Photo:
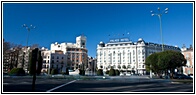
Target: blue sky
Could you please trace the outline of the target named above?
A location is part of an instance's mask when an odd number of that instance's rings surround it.
[[[17,44],[21,44],[25,46],[28,32],[22,25],[24,24],[36,26],[36,29],[32,29],[30,32],[29,41],[29,45],[35,44],[39,44],[39,46],[46,47],[50,49],[50,44],[57,42],[61,43],[64,42],[70,42],[75,43],[75,38],[83,33],[87,38],[87,43],[88,55],[94,57],[96,56],[96,51],[97,45],[101,41],[107,43],[110,39],[114,38],[129,37],[131,41],[136,41],[140,38],[142,38],[147,42],[161,43],[160,32],[160,26],[158,16],[153,16],[152,18],[150,11],[152,10],[158,12],[157,10],[158,6],[162,10],[169,8],[168,14],[162,14],[162,24],[163,40],[164,44],[172,45],[176,45],[181,48],[184,43],[188,48],[191,44],[193,45],[193,3],[166,3],[140,3],[100,3],[48,3],[3,3],[3,37],[6,41],[11,42]],[[127,34],[129,31],[129,35]],[[123,36],[121,35],[126,34]]]

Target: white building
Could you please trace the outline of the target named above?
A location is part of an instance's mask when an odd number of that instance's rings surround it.
[[[43,60],[45,60],[44,62],[46,63],[44,67],[46,68],[41,71],[45,70],[46,72],[48,68],[58,68],[60,73],[63,67],[64,68],[74,69],[74,70],[79,68],[81,66],[79,65],[85,64],[86,67],[87,65],[87,56],[86,41],[86,37],[84,36],[78,36],[80,37],[76,37],[76,43],[60,43],[60,44],[56,42],[51,44],[51,50],[47,50],[43,51],[44,56]]]
[[[140,37],[137,42],[133,42],[131,41],[127,38],[122,38],[124,39],[118,39],[110,40],[110,42],[106,44],[103,42],[99,42],[101,43],[97,45],[97,63],[98,69],[102,68],[105,71],[111,68],[111,65],[114,69],[127,70],[133,70],[137,72],[135,73],[140,73],[144,74],[146,73],[145,66],[145,61],[146,57],[153,53],[162,51],[162,44],[158,44],[154,43],[146,42],[142,39]],[[180,53],[180,48],[179,48],[175,46],[164,45],[164,50],[172,50],[179,51]]]

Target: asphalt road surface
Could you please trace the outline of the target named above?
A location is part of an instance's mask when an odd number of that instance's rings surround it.
[[[145,77],[135,76],[137,77],[110,77],[110,79],[86,80],[87,79],[75,80],[58,79],[40,78],[36,79],[35,91],[32,91],[31,85],[32,83],[32,79],[30,78],[4,78],[3,81],[3,92],[29,92],[33,93],[34,92],[44,92],[48,93],[52,92],[60,92],[64,93],[69,92],[115,92],[153,92],[178,92],[176,93],[182,92],[193,93],[193,84],[192,84],[172,83],[170,80],[166,79],[149,79]]]

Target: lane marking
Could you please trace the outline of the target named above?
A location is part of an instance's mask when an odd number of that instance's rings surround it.
[[[74,80],[69,82],[56,87],[46,91],[46,92],[50,92],[64,86],[72,83],[76,81],[77,80]]]

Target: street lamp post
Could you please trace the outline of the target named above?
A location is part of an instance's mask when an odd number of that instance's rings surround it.
[[[31,24],[32,25],[28,26],[25,24],[23,24],[22,27],[25,27],[27,30],[28,31],[27,42],[26,52],[27,52],[26,54],[28,54],[28,43],[29,35],[31,29],[36,29],[34,28],[36,27]],[[28,73],[28,70],[27,71]]]
[[[32,25],[28,26],[25,24],[24,24],[21,26],[26,28],[28,32],[27,41],[27,46],[28,48],[28,44],[29,34],[31,29],[35,29],[35,26]]]
[[[158,13],[157,13],[153,11],[149,11],[153,14],[151,14],[152,16],[157,15],[159,19],[160,23],[160,32],[162,44],[162,51],[164,51],[163,43],[162,30],[162,22],[161,17],[163,14],[167,14],[168,12],[168,8],[164,8],[166,9],[162,11],[161,12],[159,6],[158,8]],[[150,78],[152,78],[152,71],[150,68]],[[151,64],[150,67],[151,68]]]
[[[162,44],[162,51],[164,51],[163,44],[162,30],[162,24],[161,17],[163,14],[167,14],[168,12],[168,8],[164,8],[166,9],[162,11],[161,12],[159,6],[158,8],[158,13],[156,13],[153,11],[151,11],[152,15],[151,13],[152,16],[157,15],[159,17],[160,25],[160,32]]]

